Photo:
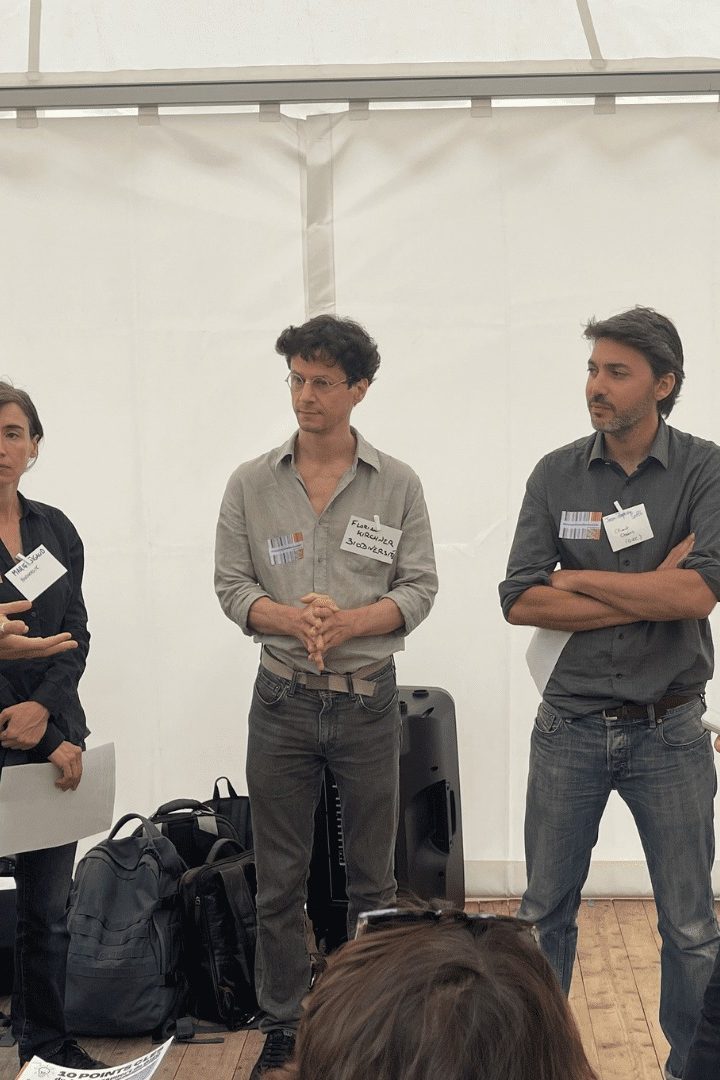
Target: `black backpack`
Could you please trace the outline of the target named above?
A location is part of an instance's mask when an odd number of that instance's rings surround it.
[[[256,877],[253,851],[245,851],[236,840],[217,840],[203,866],[188,869],[181,879],[180,886],[184,925],[185,969],[189,988],[188,1007],[191,1014],[201,1019],[219,1021],[233,1030],[250,1021],[258,1011],[254,987],[254,962],[256,935]]]
[[[160,806],[150,818],[151,822],[156,825],[162,834],[171,840],[187,867],[199,866],[205,862],[211,849],[217,840],[226,838],[240,841],[233,823],[206,803],[191,799],[177,799]]]
[[[205,805],[214,810],[216,814],[223,816],[232,823],[236,831],[240,842],[247,851],[254,847],[250,801],[248,795],[238,795],[228,776],[221,776],[215,780],[212,798],[205,800]],[[220,795],[220,784],[224,779],[227,789],[227,795]]]
[[[187,991],[182,960],[182,917],[177,886],[186,868],[173,843],[153,824],[139,814],[127,814],[118,821],[107,838],[90,850],[78,864],[68,903],[69,943],[65,1005],[68,1030],[84,1034],[110,1036],[138,1035],[156,1030],[182,1013]],[[131,836],[116,838],[117,833],[126,822],[140,818],[141,828]]]

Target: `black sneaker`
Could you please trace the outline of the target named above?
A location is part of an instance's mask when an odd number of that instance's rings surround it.
[[[264,1073],[279,1068],[289,1061],[293,1054],[295,1043],[295,1031],[286,1029],[278,1029],[268,1033],[263,1050],[250,1075],[250,1080],[258,1080]]]
[[[44,1061],[76,1070],[97,1070],[109,1068],[106,1064],[92,1057],[73,1040],[65,1040],[57,1049],[52,1052],[39,1055]]]

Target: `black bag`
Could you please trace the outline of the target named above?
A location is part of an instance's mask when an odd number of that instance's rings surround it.
[[[254,847],[249,796],[245,795],[238,795],[228,777],[222,776],[215,780],[212,798],[206,801],[206,805],[210,807],[218,814],[227,818],[234,826],[240,842],[247,851]],[[226,782],[228,795],[221,797],[219,785],[222,779]]]
[[[218,840],[210,851],[206,865],[187,870],[179,884],[184,916],[185,967],[189,989],[188,1007],[191,1014],[205,1020],[220,1021],[232,1030],[250,1021],[258,1011],[254,987],[254,962],[256,935],[256,885],[254,853],[245,851],[235,840]]]
[[[190,799],[177,799],[160,806],[149,820],[158,827],[162,834],[171,840],[187,867],[193,867],[201,865],[205,862],[212,847],[217,840],[227,838],[239,841],[238,835],[232,823],[224,816],[216,813],[208,804]]]
[[[177,886],[186,868],[172,842],[161,834],[156,826],[140,815],[127,814],[118,821],[106,840],[93,847],[78,864],[69,899],[68,914],[69,943],[65,1007],[68,1030],[83,1034],[109,1036],[137,1035],[152,1031],[183,1012],[186,989],[182,960],[182,915]],[[127,822],[138,818],[142,821],[139,833],[118,839],[115,834]]]

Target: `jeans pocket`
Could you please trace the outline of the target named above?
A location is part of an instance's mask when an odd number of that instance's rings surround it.
[[[379,717],[384,715],[397,705],[399,694],[393,671],[382,677],[376,684],[375,693],[371,696],[358,695],[358,700],[364,711],[371,716]]]
[[[707,733],[702,725],[702,719],[705,709],[701,701],[697,700],[670,710],[659,724],[660,738],[666,746],[677,749],[687,749],[702,744]]]
[[[268,708],[272,708],[280,704],[286,696],[289,688],[288,681],[278,678],[261,668],[257,675],[254,690],[260,702]]]
[[[543,702],[541,702],[537,712],[534,724],[536,731],[543,735],[553,735],[558,731],[562,724],[562,717]]]

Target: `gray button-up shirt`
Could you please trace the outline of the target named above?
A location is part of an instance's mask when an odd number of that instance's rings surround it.
[[[217,525],[215,588],[224,612],[249,635],[248,609],[260,597],[267,596],[278,603],[301,607],[300,598],[310,592],[330,594],[342,609],[365,606],[389,596],[403,615],[404,626],[393,634],[355,638],[329,651],[325,669],[344,673],[385,658],[404,648],[404,638],[428,615],[438,588],[430,523],[419,478],[406,464],[376,450],[353,429],[357,443],[355,460],[340,481],[330,502],[320,516],[314,511],[294,463],[295,433],[284,445],[238,467],[228,481]],[[394,561],[386,563],[340,548],[351,517],[365,518],[402,531]],[[284,662],[300,670],[315,671],[300,640],[287,636],[266,634],[254,636]]]
[[[634,573],[655,570],[670,549],[692,531],[697,535],[694,548],[682,567],[698,571],[716,597],[720,598],[720,447],[670,427],[662,421],[649,455],[629,477],[616,462],[604,460],[604,438],[601,432],[556,450],[541,460],[529,478],[505,577],[499,588],[505,617],[516,600],[529,586],[549,584],[549,576],[559,563],[560,567]],[[574,633],[563,650],[545,690],[544,699],[562,715],[586,715],[625,701],[651,703],[668,693],[701,693],[713,672],[713,647],[708,619],[645,622]],[[613,553],[604,528],[582,527],[589,513],[608,515],[614,513],[616,499],[624,509],[644,502],[654,538]],[[567,515],[561,530],[561,514]]]

